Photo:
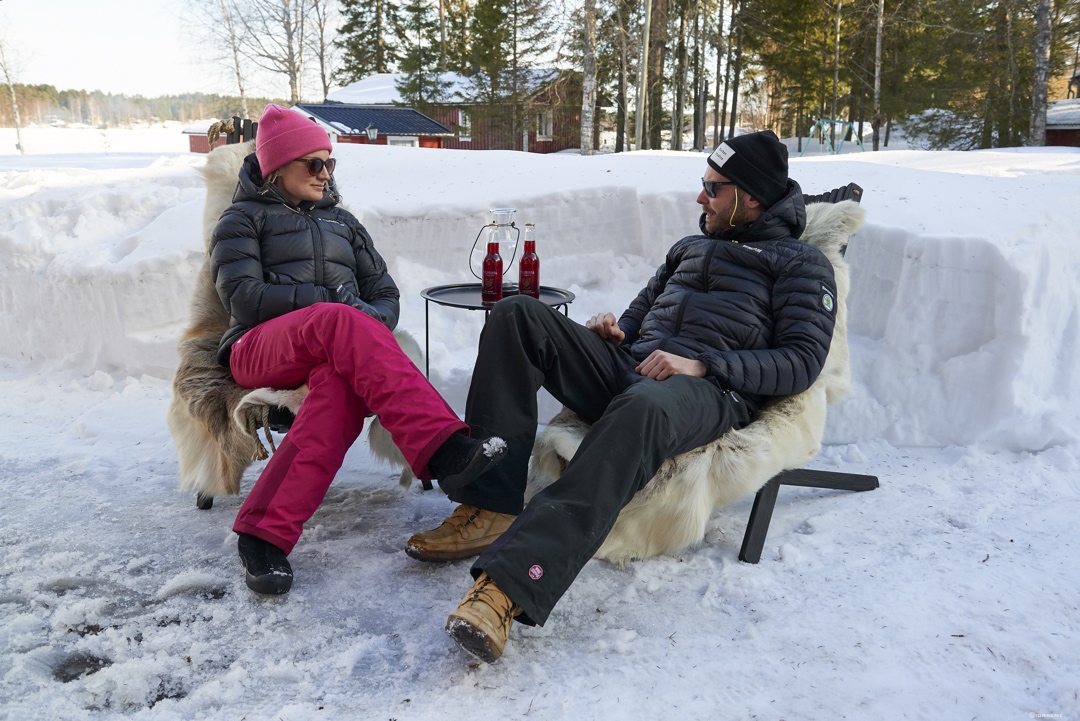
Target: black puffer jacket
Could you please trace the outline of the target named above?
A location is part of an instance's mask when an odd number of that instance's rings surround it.
[[[392,329],[397,325],[399,310],[399,291],[366,230],[352,214],[336,205],[341,201],[332,179],[321,201],[296,204],[287,201],[274,185],[264,182],[254,153],[244,160],[232,205],[221,216],[213,232],[210,247],[212,277],[220,297],[232,320],[220,343],[218,360],[227,366],[232,344],[243,334],[260,323],[319,302],[343,302],[360,309]]]
[[[727,389],[741,394],[755,410],[767,396],[789,396],[807,390],[820,373],[828,353],[835,320],[836,287],[831,263],[817,248],[798,240],[805,226],[805,208],[800,187],[789,180],[788,194],[752,223],[736,227],[717,237],[702,235],[685,237],[670,248],[664,264],[618,321],[632,354],[640,361],[657,349],[705,362],[707,376]],[[700,222],[704,233],[704,214]]]

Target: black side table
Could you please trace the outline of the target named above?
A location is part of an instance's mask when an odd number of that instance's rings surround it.
[[[429,287],[421,291],[421,295],[425,300],[425,376],[430,376],[429,307],[432,302],[442,306],[471,310],[485,310],[485,322],[493,304],[482,302],[481,297],[482,284],[478,283],[462,283]],[[556,309],[561,308],[568,317],[568,305],[575,300],[575,295],[568,290],[547,286],[541,286],[539,300]],[[504,288],[504,298],[517,293],[511,292]]]

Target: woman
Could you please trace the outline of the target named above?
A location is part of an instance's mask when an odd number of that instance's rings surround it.
[[[466,485],[501,458],[506,448],[499,439],[477,440],[402,351],[391,332],[398,319],[399,292],[363,225],[342,207],[332,177],[335,166],[328,136],[316,123],[289,109],[270,104],[260,119],[255,152],[244,160],[233,204],[222,214],[214,231],[210,248],[213,280],[232,322],[220,341],[219,358],[242,387],[296,388],[306,383],[310,389],[291,427],[242,506],[233,527],[248,586],[257,593],[282,594],[292,586],[292,572],[287,556],[301,535],[303,524],[315,512],[369,413],[377,415],[419,478],[436,478],[447,492]]]

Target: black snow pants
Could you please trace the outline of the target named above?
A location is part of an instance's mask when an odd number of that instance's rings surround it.
[[[746,425],[754,409],[712,380],[679,374],[657,382],[634,372],[638,363],[625,348],[617,347],[544,304],[529,297],[515,296],[495,304],[482,334],[467,403],[465,420],[482,434],[502,436],[510,446],[505,460],[472,484],[450,495],[452,500],[497,512],[519,514],[512,526],[473,564],[472,575],[487,572],[507,595],[525,611],[518,621],[543,625],[554,606],[605,539],[621,510],[669,458],[712,441],[731,429]],[[523,509],[528,466],[537,428],[537,390],[542,386],[567,407],[592,424],[562,477],[535,497]]]

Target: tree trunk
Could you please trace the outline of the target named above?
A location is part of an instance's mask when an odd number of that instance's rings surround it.
[[[626,25],[627,4],[626,0],[618,0],[616,12],[619,36],[619,82],[617,96],[615,153],[624,152],[627,126],[627,101],[628,79],[628,35]]]
[[[830,141],[834,149],[836,147],[835,136],[835,129],[837,117],[837,109],[839,74],[840,56],[840,41],[842,0],[837,0],[836,5],[836,9],[834,43],[834,71],[830,120]]]
[[[240,41],[236,31],[236,27],[225,0],[220,0],[220,4],[225,27],[229,37],[235,77],[241,103],[241,109],[242,117],[247,118],[251,117],[248,109],[245,84],[241,66],[241,52]]]
[[[731,114],[728,137],[732,139],[735,135],[735,130],[737,122],[739,85],[741,73],[742,55],[742,27],[741,8],[738,0],[735,0],[733,7],[733,16],[735,23],[735,37],[736,41],[735,50],[735,61],[732,80],[732,97]],[[740,12],[736,17],[735,10],[736,7],[740,7]]]
[[[663,114],[664,70],[668,38],[668,15],[670,0],[654,0],[653,6],[654,19],[651,27],[650,48],[650,82],[647,114],[649,148],[659,149],[662,147]]]
[[[596,70],[595,53],[596,35],[595,31],[596,15],[596,5],[595,0],[584,0],[584,68],[582,86],[582,106],[581,110],[580,145],[582,155],[594,155],[594,130],[596,98]]]
[[[652,0],[645,0],[645,20],[642,34],[638,84],[636,99],[635,122],[635,150],[641,150],[646,137],[644,133],[645,118],[647,111],[648,55],[652,13]]]
[[[880,135],[881,117],[880,95],[881,77],[882,37],[883,29],[884,5],[885,0],[878,0],[878,10],[876,32],[875,69],[873,99],[873,116],[872,120],[873,138],[873,150],[878,152]]]
[[[686,8],[680,14],[679,33],[676,64],[677,68],[674,80],[675,106],[672,116],[671,145],[671,150],[682,150],[682,140],[685,110],[687,49],[686,42]]]
[[[447,23],[445,5],[445,0],[439,0],[438,7],[440,27],[440,53],[439,70],[442,73],[447,71],[447,36],[446,29]]]
[[[704,146],[704,127],[705,101],[703,96],[705,92],[704,86],[703,55],[701,44],[701,15],[695,3],[694,8],[694,26],[693,31],[694,45],[692,86],[694,102],[693,115],[693,150],[701,150]]]
[[[1046,121],[1050,54],[1052,31],[1050,19],[1052,0],[1039,0],[1036,13],[1036,27],[1034,79],[1032,93],[1032,112],[1028,145],[1033,146],[1042,146],[1046,144]]]
[[[721,101],[720,88],[722,45],[728,45],[723,43],[724,13],[724,0],[719,0],[719,7],[717,15],[717,40],[716,51],[717,55],[716,64],[715,89],[714,121],[713,146],[714,148],[719,145],[720,139],[720,127],[722,122],[720,116],[720,105]],[[725,97],[726,95],[726,84],[725,86]]]
[[[12,72],[2,38],[0,38],[0,69],[3,73],[5,82],[8,88],[9,93],[12,106],[14,126],[15,126],[17,144],[20,154],[25,154],[25,150],[21,138],[21,122],[18,104],[12,76]]]

